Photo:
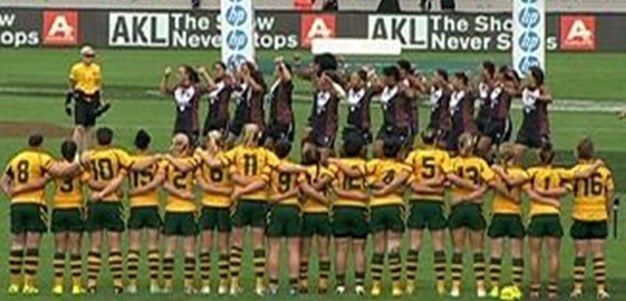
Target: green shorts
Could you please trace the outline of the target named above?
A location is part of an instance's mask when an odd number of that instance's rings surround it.
[[[298,205],[275,205],[269,210],[268,218],[267,237],[286,237],[291,238],[300,236],[302,221]]]
[[[366,208],[346,206],[337,206],[333,208],[332,221],[333,235],[337,238],[347,238],[366,239],[369,231],[368,222],[368,213]]]
[[[99,201],[95,202],[89,202],[87,207],[86,231],[91,232],[106,230],[112,232],[123,232],[125,229],[125,224],[122,215],[123,208],[121,202],[110,202]]]
[[[516,214],[494,214],[488,229],[488,236],[491,238],[517,238],[522,239],[525,235],[525,231],[521,216]]]
[[[422,230],[427,228],[431,231],[443,230],[447,227],[447,223],[444,211],[444,204],[442,201],[426,200],[411,200],[410,205],[410,212],[407,223],[408,228]]]
[[[571,237],[575,240],[603,239],[606,239],[608,236],[608,226],[607,221],[584,221],[574,220],[574,222],[570,229],[570,233]]]
[[[232,217],[232,221],[233,227],[243,227],[248,226],[256,228],[265,228],[267,215],[267,206],[266,202],[257,200],[249,200],[243,199],[236,203],[235,211]]]
[[[302,228],[301,235],[304,237],[311,237],[316,235],[320,236],[329,237],[332,233],[332,229],[331,224],[330,217],[328,213],[304,213],[302,219]]]
[[[203,206],[201,211],[201,215],[198,222],[198,226],[201,231],[211,231],[216,230],[219,232],[230,232],[232,228],[231,215],[230,208],[226,207],[215,207]]]
[[[159,206],[143,206],[141,207],[131,207],[130,212],[130,216],[128,220],[128,228],[133,230],[150,229],[157,230],[161,228],[163,222],[159,213]]]
[[[47,207],[41,204],[33,203],[17,203],[11,205],[10,212],[10,230],[12,234],[23,234],[28,232],[43,233],[47,231]]]
[[[198,232],[197,226],[195,218],[195,213],[191,212],[166,212],[164,217],[163,234],[167,236],[195,236]]]
[[[372,233],[376,233],[385,231],[389,231],[401,233],[403,232],[405,227],[404,218],[404,205],[384,205],[382,206],[375,206],[371,207],[370,218],[370,230]]]
[[[543,215],[536,215],[531,217],[531,221],[528,227],[528,236],[533,237],[550,237],[559,238],[563,236],[563,229],[561,223],[560,216],[557,214],[547,214]]]
[[[454,230],[462,228],[467,228],[473,231],[478,231],[486,229],[486,222],[483,214],[481,205],[477,204],[464,202],[453,206],[448,220],[448,225],[450,230]]]
[[[53,209],[52,214],[51,228],[51,232],[55,233],[64,232],[83,232],[85,227],[85,222],[83,218],[83,213],[81,208],[59,208],[57,209]]]

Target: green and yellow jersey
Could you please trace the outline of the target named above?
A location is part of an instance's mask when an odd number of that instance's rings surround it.
[[[120,149],[111,147],[100,147],[89,151],[87,153],[90,160],[87,165],[86,169],[90,177],[96,185],[104,187],[108,185],[117,177],[121,175],[125,176],[133,165],[133,161],[130,155],[126,152]],[[122,193],[121,188],[103,197],[103,201],[119,202],[122,198]]]
[[[233,188],[233,184],[230,178],[229,167],[225,166],[217,168],[213,168],[205,163],[199,165],[200,166],[197,172],[202,176],[209,185],[230,190]],[[229,195],[214,193],[203,191],[202,196],[202,203],[204,206],[224,208],[231,206],[232,201]],[[215,154],[216,158],[222,162],[226,162],[225,156],[224,158],[225,153],[221,151]],[[199,156],[195,157],[199,159]]]
[[[531,188],[540,193],[543,191],[551,190],[560,188],[567,184],[567,182],[573,180],[573,172],[559,168],[555,168],[551,166],[539,166],[528,169],[528,174],[530,179],[527,185]],[[560,208],[531,199],[530,206],[529,216],[551,214],[560,214]]]
[[[58,177],[54,179],[55,187],[53,202],[53,209],[61,209],[82,208],[84,205],[84,194],[83,190],[84,184],[88,182],[90,177],[90,174],[81,169],[79,172],[62,177]],[[61,161],[57,163],[62,167],[66,167],[72,163],[65,161]]]
[[[474,185],[481,186],[485,185],[495,178],[495,174],[485,161],[485,160],[479,157],[463,157],[459,156],[452,159],[450,165],[450,171],[460,178],[466,180],[471,181]],[[460,198],[468,195],[472,193],[472,190],[461,187],[454,186],[452,190],[453,198]]]
[[[46,171],[50,170],[55,163],[51,156],[41,151],[31,150],[27,150],[21,152],[10,160],[5,170],[5,175],[10,178],[14,189],[20,189],[20,188],[41,180],[45,177]],[[11,198],[11,203],[24,203],[45,204],[45,186],[39,189],[27,191],[13,195]]]
[[[411,176],[408,183],[418,183],[429,180],[445,177],[445,174],[451,172],[450,167],[450,158],[447,152],[433,147],[427,147],[425,148],[416,150],[411,152],[406,158],[405,162],[411,169]],[[411,194],[410,198],[416,200],[434,200],[443,202],[445,193],[444,184],[442,183],[441,193],[431,194],[422,193],[418,194],[411,190]]]
[[[129,186],[131,189],[135,189],[143,187],[147,185],[153,181],[158,171],[158,164],[154,164],[143,171],[129,171]],[[151,190],[137,195],[130,196],[129,200],[130,202],[130,207],[146,207],[159,206],[159,188],[155,188]],[[151,154],[141,152],[131,156],[132,162],[137,162],[153,158]]]
[[[317,182],[322,180],[327,176],[332,182],[333,176],[331,171],[327,168],[323,166],[319,165],[306,166],[306,172],[300,174],[298,179],[298,183],[308,183],[309,185],[313,185]],[[325,213],[329,212],[330,206],[329,204],[324,204],[314,199],[304,196],[303,201],[302,211],[305,213]],[[328,186],[322,188],[319,192],[328,197],[329,193]]]
[[[272,169],[268,166],[265,168],[270,169],[266,171],[269,175],[269,183],[270,199],[275,200],[278,196],[288,192],[298,186],[298,173],[286,172],[279,171],[278,169]],[[279,201],[278,204],[285,205],[300,205],[298,194],[293,196]],[[289,166],[293,164],[287,159],[283,159],[279,161],[278,168],[282,165]]]
[[[574,180],[573,190],[574,194],[574,204],[572,217],[576,220],[583,221],[604,221],[608,219],[607,199],[609,195],[614,189],[614,180],[611,172],[608,168],[603,166],[598,169],[588,177]],[[582,161],[575,165],[572,169],[574,173],[586,170],[592,166],[593,162]]]
[[[97,63],[92,63],[88,65],[82,62],[78,62],[72,66],[69,75],[69,79],[75,82],[74,89],[81,91],[86,94],[92,95],[101,90],[102,75],[101,68]]]
[[[191,169],[184,172],[177,169],[174,165],[167,161],[162,161],[159,165],[158,173],[164,176],[165,182],[170,184],[179,190],[184,191],[189,193],[193,193],[195,182],[194,176],[199,163],[194,157],[183,157],[181,158],[175,158],[172,160],[178,160],[179,163],[183,165],[190,165]],[[165,211],[179,213],[196,212],[197,208],[196,201],[192,198],[190,199],[182,198],[171,193],[169,193],[166,200]]]
[[[255,147],[237,146],[225,154],[224,158],[230,167],[229,172],[232,174],[238,174],[247,178],[253,181],[263,180],[267,183],[269,180],[269,171],[276,168],[280,161],[273,152],[261,147]],[[248,200],[267,201],[269,189],[264,189],[244,195],[240,198]]]
[[[360,158],[343,158],[339,160],[349,168],[355,169],[362,175],[357,177],[351,177],[343,173],[337,165],[332,164],[328,167],[333,175],[333,186],[342,190],[353,192],[368,193],[367,172],[367,165],[366,161]],[[364,201],[359,199],[353,199],[337,196],[333,206],[368,207],[369,200]]]
[[[395,178],[403,174],[409,175],[412,169],[406,164],[393,160],[382,159],[382,160],[375,159],[367,163],[368,183],[381,183],[387,185],[393,182]],[[389,205],[403,205],[404,186],[401,186],[400,188],[386,195],[378,196],[370,196],[370,204],[371,207]]]
[[[492,204],[492,214],[507,214],[522,215],[522,204],[494,190],[494,194]],[[523,168],[515,166],[505,167],[505,173],[510,177],[518,179],[522,179],[525,183],[529,178],[529,175]],[[521,197],[522,190],[523,184],[515,187],[510,187],[502,178],[498,176],[496,180],[504,185],[508,189],[511,194],[516,196]]]

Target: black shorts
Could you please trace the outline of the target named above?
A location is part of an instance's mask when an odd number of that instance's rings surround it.
[[[209,132],[214,131],[219,131],[223,134],[227,134],[229,131],[229,125],[228,120],[216,120],[209,117],[211,116],[207,116],[205,120],[204,127],[203,126],[202,136],[205,137],[207,136]]]
[[[293,122],[288,124],[283,124],[275,122],[271,122],[267,127],[266,131],[264,133],[266,137],[271,139],[275,142],[282,140],[287,140],[293,143],[295,136],[295,125]]]
[[[328,134],[325,132],[326,131],[313,129],[312,131],[307,138],[307,142],[313,144],[318,147],[323,148],[334,149],[334,147],[336,136],[335,134]]]
[[[485,130],[484,135],[491,138],[493,143],[498,145],[509,140],[511,135],[512,128],[512,124],[510,118],[505,120],[503,119],[492,119],[487,125]]]
[[[394,138],[400,140],[403,146],[409,146],[411,134],[411,129],[408,127],[399,127],[392,125],[382,125],[378,132],[377,131],[376,140],[383,141],[389,138]]]
[[[100,93],[98,92],[92,95],[88,95],[77,90],[74,97],[74,110],[75,124],[86,127],[91,127],[95,126],[97,117],[97,111],[100,104]]]
[[[368,129],[362,129],[348,126],[343,129],[342,134],[342,138],[344,141],[348,138],[346,137],[354,136],[358,136],[362,137],[367,144],[371,144],[373,141],[372,132]]]
[[[518,132],[516,139],[516,143],[523,145],[529,148],[537,149],[541,147],[550,141],[549,137],[540,133],[538,129],[529,128],[521,127]]]

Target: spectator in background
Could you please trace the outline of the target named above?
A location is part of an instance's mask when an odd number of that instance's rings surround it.
[[[400,7],[399,0],[382,0],[379,4],[378,9],[377,7],[377,12],[382,13],[397,13],[401,11]],[[425,0],[420,0],[423,1],[427,1]]]
[[[194,9],[199,9],[201,5],[201,0],[191,0],[191,8]]]
[[[442,11],[454,11],[456,6],[455,4],[455,0],[440,0],[440,6]],[[433,0],[420,0],[420,6],[422,11],[431,11],[433,7]]]
[[[294,8],[297,10],[312,10],[315,0],[294,0]]]
[[[338,10],[338,0],[323,0],[322,11],[327,12],[337,12]]]

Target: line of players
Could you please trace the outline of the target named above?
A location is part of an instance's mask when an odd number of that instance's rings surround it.
[[[570,232],[575,241],[574,296],[582,295],[586,256],[593,255],[598,297],[608,298],[603,250],[613,190],[612,175],[601,160],[595,159],[593,143],[586,138],[577,145],[578,164],[569,169],[553,167],[554,153],[548,143],[538,152],[539,164],[526,170],[521,167],[522,149],[509,144],[501,145],[499,164],[490,166],[475,153],[476,137],[467,133],[460,135],[457,154],[453,159],[440,147],[436,130],[425,130],[421,136],[424,145],[402,157],[403,140],[391,137],[384,139],[381,159],[365,160],[367,141],[359,134],[346,134],[340,157],[325,158],[314,148],[304,151],[302,165],[289,162],[291,143],[284,138],[275,143],[273,152],[259,145],[262,132],[256,124],[247,124],[243,126],[241,142],[230,150],[224,150],[220,131],[208,132],[205,148],[194,151],[187,136],[179,133],[173,137],[169,155],[150,154],[150,136],[142,130],[137,134],[133,156],[113,146],[113,131],[103,127],[96,132],[98,146],[76,159],[76,146],[71,140],[62,144],[63,159],[55,161],[42,150],[43,137],[36,135],[29,137],[29,147],[10,161],[2,179],[2,188],[11,198],[10,293],[34,294],[38,292],[36,281],[41,236],[47,229],[45,187],[49,180],[55,181],[51,228],[55,236],[54,275],[54,294],[63,294],[65,259],[69,253],[73,280],[72,293],[83,294],[81,243],[83,229],[91,236],[87,261],[87,292],[95,293],[99,281],[104,237],[108,236],[108,260],[116,293],[137,291],[137,277],[141,245],[146,247],[152,292],[172,292],[176,248],[181,244],[184,251],[184,286],[187,293],[195,293],[195,272],[199,266],[202,293],[210,293],[211,256],[215,232],[218,240],[219,294],[240,294],[244,230],[251,231],[256,294],[277,293],[278,287],[281,241],[285,238],[289,253],[289,274],[291,293],[307,292],[312,240],[316,240],[319,271],[317,289],[322,293],[329,289],[331,260],[329,250],[330,236],[335,244],[335,288],[338,293],[345,293],[348,250],[354,254],[354,287],[357,294],[365,294],[366,260],[365,246],[369,236],[374,249],[369,266],[372,296],[381,295],[383,288],[382,275],[387,257],[392,281],[392,296],[414,293],[423,231],[429,230],[432,236],[437,293],[445,295],[448,258],[444,248],[445,228],[450,230],[453,247],[451,263],[451,296],[460,297],[465,240],[469,239],[478,298],[487,296],[487,266],[492,296],[507,295],[520,298],[524,271],[523,238],[528,235],[531,264],[530,297],[539,297],[542,243],[547,245],[550,262],[548,297],[557,298],[560,242],[563,231],[560,219],[562,197],[570,192],[574,192],[573,223]],[[512,286],[500,292],[503,239],[510,239],[513,269]],[[490,261],[487,265],[483,249],[486,224],[482,208],[487,191],[494,191],[492,217],[488,233],[492,243]],[[131,218],[127,222],[122,219],[123,198],[122,185],[127,177]],[[522,192],[530,198],[530,224],[524,228],[522,208]],[[129,230],[129,252],[123,256],[119,241],[127,223]],[[404,261],[399,248],[404,228],[408,228],[409,249]],[[160,207],[159,190],[167,192],[166,206]],[[123,258],[126,258],[127,286],[123,285]],[[84,203],[83,186],[89,190],[89,201]],[[451,190],[450,202],[443,201],[447,190]],[[196,186],[203,191],[200,199],[195,196]],[[406,271],[406,286],[401,281],[404,267]],[[164,252],[159,251],[159,240],[164,242]],[[412,195],[405,203],[405,189]],[[147,236],[147,244],[141,241],[142,234]]]

